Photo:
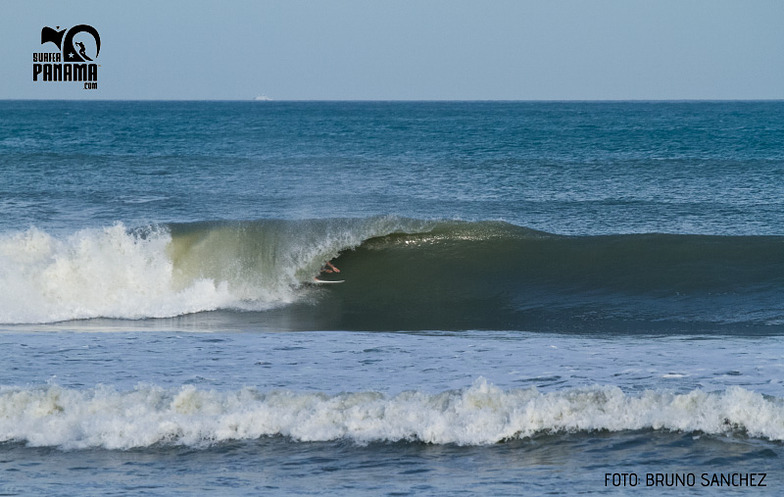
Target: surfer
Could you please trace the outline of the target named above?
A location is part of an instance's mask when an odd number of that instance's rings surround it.
[[[319,274],[320,275],[323,273],[340,273],[340,270],[334,265],[331,262],[327,261],[322,267]],[[314,282],[319,284],[330,283],[342,283],[344,280],[321,280],[318,276],[313,278]]]
[[[324,273],[340,273],[340,270],[329,261],[327,261],[323,267],[322,265],[321,272]]]

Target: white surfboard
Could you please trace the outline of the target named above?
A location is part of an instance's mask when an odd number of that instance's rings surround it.
[[[342,283],[346,280],[321,280],[317,278],[314,278],[313,281],[314,284],[335,284]]]

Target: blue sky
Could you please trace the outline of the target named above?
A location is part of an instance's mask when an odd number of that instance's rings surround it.
[[[250,99],[263,94],[277,100],[339,99],[473,100],[694,99],[784,99],[784,0],[333,0],[151,1],[116,2],[81,0],[74,2],[34,1],[3,2],[0,42],[0,59],[3,63],[0,98],[165,99]],[[70,27],[79,24],[93,25],[101,35],[99,89],[86,91],[78,84],[32,82],[32,52],[57,50],[39,43],[42,26]]]

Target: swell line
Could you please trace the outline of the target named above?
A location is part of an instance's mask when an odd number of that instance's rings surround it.
[[[593,236],[559,236],[501,222],[427,221],[393,217],[361,219],[271,220],[182,223],[129,229],[120,224],[100,229],[84,229],[61,238],[36,229],[0,235],[0,284],[8,291],[0,295],[0,323],[41,323],[94,318],[137,319],[172,317],[217,310],[234,312],[236,320],[249,311],[263,314],[258,320],[284,329],[405,330],[515,329],[556,331],[587,330],[690,331],[712,329],[780,332],[784,327],[784,237],[641,234]],[[328,259],[338,266],[345,283],[319,289],[310,284]]]

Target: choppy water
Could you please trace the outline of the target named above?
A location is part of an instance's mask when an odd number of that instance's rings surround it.
[[[678,496],[683,487],[646,485],[646,474],[691,475],[702,492],[780,492],[784,407],[782,327],[784,323],[784,104],[779,102],[563,103],[0,102],[0,492],[11,495],[221,494],[564,494],[646,490]],[[703,486],[701,476],[767,473],[766,487]],[[339,285],[313,285],[313,279],[329,258],[341,269]],[[637,487],[607,485],[606,474],[633,473],[643,480]]]

